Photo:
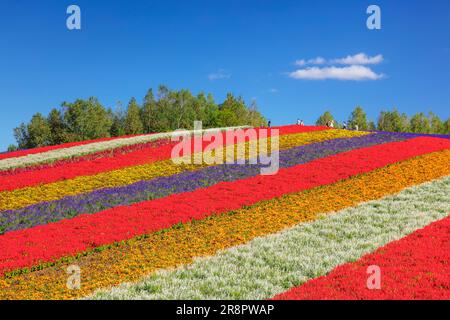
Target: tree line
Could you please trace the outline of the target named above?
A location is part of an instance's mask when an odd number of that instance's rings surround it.
[[[266,120],[258,110],[255,101],[248,106],[241,97],[236,97],[230,92],[222,103],[217,104],[211,94],[200,93],[195,96],[188,90],[183,89],[178,91],[169,89],[165,86],[160,85],[155,96],[152,89],[148,90],[141,104],[134,98],[131,98],[125,110],[120,103],[115,109],[104,107],[97,98],[79,99],[73,102],[63,102],[59,108],[53,108],[46,117],[40,113],[34,114],[28,123],[21,123],[13,132],[18,145],[9,145],[9,151],[87,140],[109,137],[171,131],[181,128],[186,129],[192,129],[195,120],[202,120],[204,128],[222,127],[248,125],[259,127],[267,124]]]
[[[362,107],[357,106],[352,112],[345,124],[347,128],[354,128],[358,127],[359,130],[376,130],[394,132],[409,132],[418,133],[441,134],[450,134],[450,117],[446,120],[440,119],[437,115],[432,112],[426,114],[422,112],[415,114],[411,117],[404,113],[400,113],[395,107],[392,111],[381,111],[379,115],[376,123],[368,119],[366,114]],[[319,117],[316,122],[317,125],[326,125],[327,122],[332,121],[336,124],[335,127],[343,127],[344,123],[337,122],[329,110],[327,111]]]

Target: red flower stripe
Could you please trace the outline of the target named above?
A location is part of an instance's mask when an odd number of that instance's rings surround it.
[[[328,275],[311,280],[300,286],[278,295],[274,299],[292,300],[297,299],[374,299],[379,300],[394,299],[398,300],[403,299],[411,300],[416,299],[437,299],[450,300],[450,217],[447,217],[409,235],[397,241],[390,243],[371,254],[366,255],[356,262],[344,264],[336,268]],[[367,285],[368,279],[370,286],[374,284],[369,277],[374,274],[370,268],[368,273],[368,266],[378,266],[380,273],[380,287],[369,289]]]
[[[85,145],[92,143],[102,142],[122,138],[128,138],[140,135],[127,135],[129,136],[112,137],[81,141],[77,142],[71,142],[58,145],[34,148],[3,153],[0,154],[0,160],[17,157],[20,157],[32,154],[42,153],[44,152],[56,150],[66,148],[78,146]]]
[[[92,140],[88,140],[76,142],[71,142],[58,145],[42,147],[35,148],[15,151],[11,152],[0,153],[0,160],[17,157],[21,157],[27,155],[40,153],[66,148],[77,146],[86,145],[92,143],[107,141],[118,139],[140,136],[141,135],[129,135],[125,136],[115,137],[101,138]],[[319,126],[304,126],[293,125],[289,126],[273,127],[273,129],[279,129],[281,134],[297,133],[310,131],[323,130],[327,129],[327,127]]]
[[[129,145],[120,147],[110,150],[106,150],[84,155],[70,158],[66,158],[58,160],[48,163],[40,163],[33,165],[29,167],[21,167],[8,169],[0,171],[0,177],[5,176],[11,176],[20,174],[26,172],[30,173],[32,172],[50,168],[63,166],[69,164],[76,163],[84,161],[88,161],[97,160],[103,158],[108,158],[116,156],[116,155],[125,154],[151,147],[158,148],[165,144],[171,143],[171,141],[167,139],[163,139],[140,144]]]
[[[450,148],[450,140],[445,139],[420,137],[401,142],[396,142],[355,150],[324,158],[290,168],[280,170],[275,176],[258,176],[243,180],[219,183],[211,187],[127,206],[117,207],[94,214],[84,214],[71,219],[18,231],[13,231],[0,236],[0,274],[18,268],[29,267],[40,262],[51,261],[61,257],[77,253],[87,249],[149,233],[194,219],[201,219],[211,215],[234,210],[254,203],[326,184],[330,184],[355,175],[371,171],[389,164],[405,160],[415,156]]]
[[[37,170],[25,170],[13,175],[13,179],[10,175],[0,175],[0,192],[13,190],[40,184],[45,184],[67,179],[72,179],[78,176],[87,176],[118,169],[129,166],[145,164],[157,161],[169,159],[173,148],[176,143],[170,141],[164,144],[159,144],[148,145],[148,147],[128,153],[117,153],[113,156],[90,159],[68,163],[66,162],[57,163]],[[326,127],[309,127],[297,126],[282,127],[281,134],[297,133],[322,130]],[[211,142],[203,142],[203,148],[207,146]],[[103,153],[106,155],[111,154],[111,150]],[[221,134],[225,137],[225,132]]]

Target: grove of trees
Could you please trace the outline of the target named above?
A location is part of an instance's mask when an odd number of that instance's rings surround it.
[[[132,97],[124,111],[120,102],[115,109],[106,108],[94,97],[87,99],[78,99],[73,102],[63,102],[60,108],[53,108],[47,116],[37,112],[28,123],[22,123],[13,131],[17,144],[9,146],[8,151],[60,144],[70,142],[117,136],[171,131],[179,128],[192,129],[195,120],[203,121],[203,128],[249,125],[257,127],[266,125],[267,121],[258,110],[254,101],[250,106],[246,105],[242,97],[236,97],[230,92],[223,103],[217,104],[212,95],[201,93],[195,96],[188,90],[173,91],[162,85],[160,85],[155,97],[152,89],[149,89],[141,104]]]
[[[391,111],[381,111],[378,117],[376,125],[373,121],[369,121],[365,112],[362,107],[357,106],[350,115],[347,121],[347,128],[355,128],[357,124],[359,130],[376,130],[394,132],[408,132],[419,133],[442,134],[450,134],[450,118],[444,121],[440,119],[437,115],[432,112],[425,114],[421,112],[409,117],[406,113],[401,113],[395,108]],[[317,119],[316,124],[319,125],[325,125],[327,121],[334,120],[335,124],[335,127],[342,127],[342,123],[338,123],[333,116],[330,111],[327,111]]]

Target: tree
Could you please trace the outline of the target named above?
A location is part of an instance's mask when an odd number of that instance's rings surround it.
[[[111,116],[103,106],[99,102],[96,98],[92,97],[87,100],[78,99],[72,103],[64,102],[62,106],[64,111],[64,120],[67,127],[66,130],[66,141],[78,141],[109,137],[112,124]]]
[[[137,103],[135,98],[132,98],[129,103],[127,109],[126,115],[125,118],[125,134],[129,135],[142,134],[143,132],[143,125],[140,116],[140,109]]]
[[[376,130],[376,126],[374,122],[372,121],[371,120],[368,124],[368,126],[367,130],[371,131],[375,131]]]
[[[267,121],[258,110],[258,107],[255,100],[253,100],[249,108],[248,109],[248,114],[246,123],[251,126],[255,127],[259,127],[266,126],[267,122]]]
[[[193,122],[196,120],[201,120],[201,114],[196,115],[195,104],[195,99],[189,90],[180,90],[179,92],[171,91],[170,96],[170,107],[168,113],[169,124],[170,128],[177,129],[189,129],[193,128]]]
[[[430,125],[429,119],[421,112],[416,114],[411,118],[410,125],[411,132],[418,133],[430,133],[431,128]]]
[[[30,122],[27,126],[28,138],[28,146],[32,148],[37,147],[46,146],[51,144],[51,130],[46,118],[43,117],[41,113],[36,113],[32,118]]]
[[[432,112],[429,112],[428,119],[429,117],[430,129],[430,133],[440,134],[444,133],[445,129],[444,128],[444,124],[439,117]]]
[[[8,153],[9,152],[17,151],[18,149],[18,147],[16,145],[12,144],[10,144],[7,149]]]
[[[50,129],[50,144],[54,145],[64,143],[66,138],[65,135],[65,125],[60,111],[56,109],[52,109],[49,114],[47,119]]]
[[[363,109],[359,106],[357,106],[353,111],[350,116],[348,120],[348,127],[351,128],[356,128],[357,125],[360,130],[367,130],[368,128],[367,120],[367,116]]]
[[[320,126],[324,126],[325,125],[330,121],[334,121],[334,118],[330,111],[327,111],[319,117],[316,122],[316,125]]]
[[[449,117],[445,123],[444,122],[443,129],[443,133],[446,134],[450,134],[450,119]]]
[[[203,119],[205,128],[206,127],[218,127],[219,119],[219,108],[217,104],[216,104],[212,95],[213,94],[207,94],[206,99],[204,107],[204,119]]]
[[[397,132],[404,132],[408,131],[409,122],[406,114],[400,114],[396,108],[392,112],[388,111],[381,111],[378,120],[378,130],[382,131]]]
[[[32,147],[29,144],[29,139],[27,127],[24,122],[19,125],[20,126],[13,129],[14,136],[18,144],[18,148],[20,149],[24,149]]]
[[[111,136],[118,137],[116,136],[121,136],[125,135],[125,114],[122,107],[122,103],[119,101],[117,104],[115,111],[109,110],[112,119],[112,123],[110,131]]]
[[[238,126],[243,118],[243,109],[242,111],[243,101],[239,98],[235,98],[232,93],[228,93],[225,101],[219,106],[219,110],[218,125],[222,127]]]
[[[195,96],[188,90],[184,89],[176,91],[169,90],[166,86],[161,85],[158,89],[157,98],[154,97],[152,89],[148,90],[141,109],[133,97],[130,101],[125,113],[119,104],[114,111],[110,108],[106,109],[94,96],[86,100],[78,99],[73,102],[63,102],[60,109],[52,109],[45,119],[41,114],[36,114],[28,124],[23,123],[13,131],[19,148],[21,149],[44,145],[56,144],[130,134],[139,134],[145,132],[162,132],[174,130],[178,128],[192,129],[195,120],[202,120],[204,128],[224,126],[238,126],[242,125],[263,126],[267,122],[258,110],[254,100],[248,108],[242,97],[236,97],[229,93],[223,103],[218,105],[211,94],[206,95],[202,92]]]
[[[143,125],[143,129],[145,133],[148,133],[155,132],[156,122],[156,102],[154,98],[153,92],[154,91],[150,88],[147,92],[146,96],[145,96],[141,113],[141,118]]]

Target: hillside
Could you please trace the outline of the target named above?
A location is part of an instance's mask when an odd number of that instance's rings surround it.
[[[449,283],[450,265],[450,136],[333,129],[321,126],[292,125],[272,128],[228,127],[193,132],[144,134],[82,141],[0,154],[0,299],[370,299],[450,299]]]

